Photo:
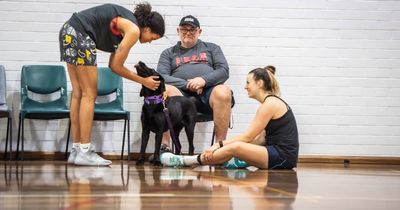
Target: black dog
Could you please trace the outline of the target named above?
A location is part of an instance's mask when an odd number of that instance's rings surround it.
[[[174,138],[171,134],[172,141],[177,140],[174,142],[175,148],[175,154],[181,154],[181,145],[179,139],[179,134],[184,126],[189,144],[189,154],[193,155],[194,151],[193,139],[194,137],[194,129],[196,122],[197,112],[195,104],[191,99],[181,96],[177,96],[169,97],[164,101],[165,84],[164,79],[157,71],[146,66],[143,62],[139,62],[135,67],[139,76],[144,77],[155,76],[159,76],[160,82],[160,86],[154,91],[142,85],[140,96],[145,96],[141,114],[142,132],[142,138],[140,156],[136,164],[140,165],[144,164],[145,158],[145,153],[149,138],[150,131],[155,132],[155,147],[153,165],[161,165],[160,158],[160,149],[163,133],[169,129],[169,126],[171,126],[174,133]],[[167,110],[167,115],[164,114],[166,108]],[[172,122],[168,125],[168,121]]]

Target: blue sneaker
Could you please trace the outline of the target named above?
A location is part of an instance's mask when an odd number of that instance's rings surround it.
[[[245,168],[249,166],[250,165],[246,162],[235,157],[234,157],[228,161],[224,163],[223,163],[222,167],[229,169],[234,169]]]

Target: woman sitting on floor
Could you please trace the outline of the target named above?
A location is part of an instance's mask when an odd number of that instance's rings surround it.
[[[222,164],[228,168],[232,167],[234,168],[250,166],[249,165],[264,169],[291,169],[297,166],[299,145],[298,140],[298,134],[296,122],[293,112],[287,103],[279,97],[279,85],[275,77],[275,66],[268,66],[264,68],[257,68],[249,72],[247,79],[245,88],[249,97],[255,99],[261,103],[257,111],[254,119],[247,130],[241,134],[228,140],[219,141],[199,155],[189,156],[176,155],[166,152],[161,155],[161,162],[166,166],[189,166],[197,164],[202,165],[218,165]],[[253,140],[264,133],[265,129],[265,141],[262,145],[252,144]]]

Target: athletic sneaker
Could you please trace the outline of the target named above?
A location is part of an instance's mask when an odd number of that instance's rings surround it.
[[[184,166],[184,160],[183,156],[179,155],[176,155],[172,153],[168,152],[165,152],[160,155],[160,157],[161,163],[165,166],[173,166],[177,167],[180,166]]]
[[[74,164],[76,158],[78,153],[78,149],[77,149],[73,147],[72,148],[67,161],[69,165],[70,164]]]
[[[111,164],[112,162],[101,157],[96,153],[92,150],[87,151],[89,152],[84,153],[80,151],[79,151],[77,155],[74,163],[77,165],[96,166],[107,166]]]
[[[232,158],[228,161],[224,163],[223,163],[222,167],[229,169],[234,169],[245,168],[249,166],[250,165],[246,162],[235,157]]]
[[[161,144],[160,150],[160,154],[165,153],[163,152],[167,152],[172,153],[172,152],[171,148],[167,145],[165,144]],[[152,162],[154,159],[154,154],[152,153],[149,157],[149,162]]]
[[[167,152],[172,153],[172,151],[170,147],[166,144],[161,144],[160,150],[160,154],[161,153]]]

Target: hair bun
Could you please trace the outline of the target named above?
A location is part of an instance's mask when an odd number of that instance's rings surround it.
[[[273,66],[269,65],[264,68],[264,69],[272,73],[273,74],[275,74],[276,70],[277,69]]]

